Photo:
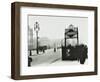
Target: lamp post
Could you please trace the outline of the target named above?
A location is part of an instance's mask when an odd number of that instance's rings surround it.
[[[39,39],[38,35],[39,29],[40,31],[39,23],[36,21],[34,25],[34,29],[36,32],[36,36],[37,40],[36,38],[37,46],[37,50],[36,48],[37,54],[39,53],[38,46],[38,37]]]

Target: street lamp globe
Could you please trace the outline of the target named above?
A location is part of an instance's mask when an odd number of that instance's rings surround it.
[[[40,30],[39,23],[36,21],[34,25],[34,29],[35,31],[39,31]]]

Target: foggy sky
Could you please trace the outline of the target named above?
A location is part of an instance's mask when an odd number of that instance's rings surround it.
[[[69,25],[72,24],[76,27],[78,27],[79,33],[79,43],[83,43],[88,44],[88,18],[84,17],[85,18],[81,17],[68,17],[54,16],[43,16],[33,15],[29,15],[28,18],[28,22],[29,28],[33,28],[33,37],[36,37],[36,34],[34,30],[34,25],[36,21],[39,23],[40,30],[39,31],[39,37],[48,37],[50,39],[63,39],[64,37],[65,28],[68,28]]]

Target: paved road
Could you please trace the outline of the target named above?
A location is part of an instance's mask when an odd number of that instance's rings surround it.
[[[58,49],[55,53],[53,49],[49,49],[44,52],[46,53],[42,53],[42,52],[38,55],[35,54],[34,56],[31,56],[33,61],[32,61],[31,65],[34,66],[49,66],[54,65],[52,66],[59,65],[76,65],[81,64],[77,61],[62,61],[61,58],[62,54],[61,56],[61,49]],[[87,59],[85,63],[86,64],[88,64]]]
[[[58,49],[55,53],[53,49],[49,49],[44,52],[46,53],[42,53],[42,52],[38,55],[34,54],[36,55],[32,56],[33,62],[31,64],[32,66],[37,65],[47,65],[55,62],[56,61],[61,59],[61,49]]]

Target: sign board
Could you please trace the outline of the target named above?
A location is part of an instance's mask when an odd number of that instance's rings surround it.
[[[75,38],[73,37],[77,36],[78,30],[78,28],[68,28],[70,29],[65,29],[65,36],[69,38]]]

